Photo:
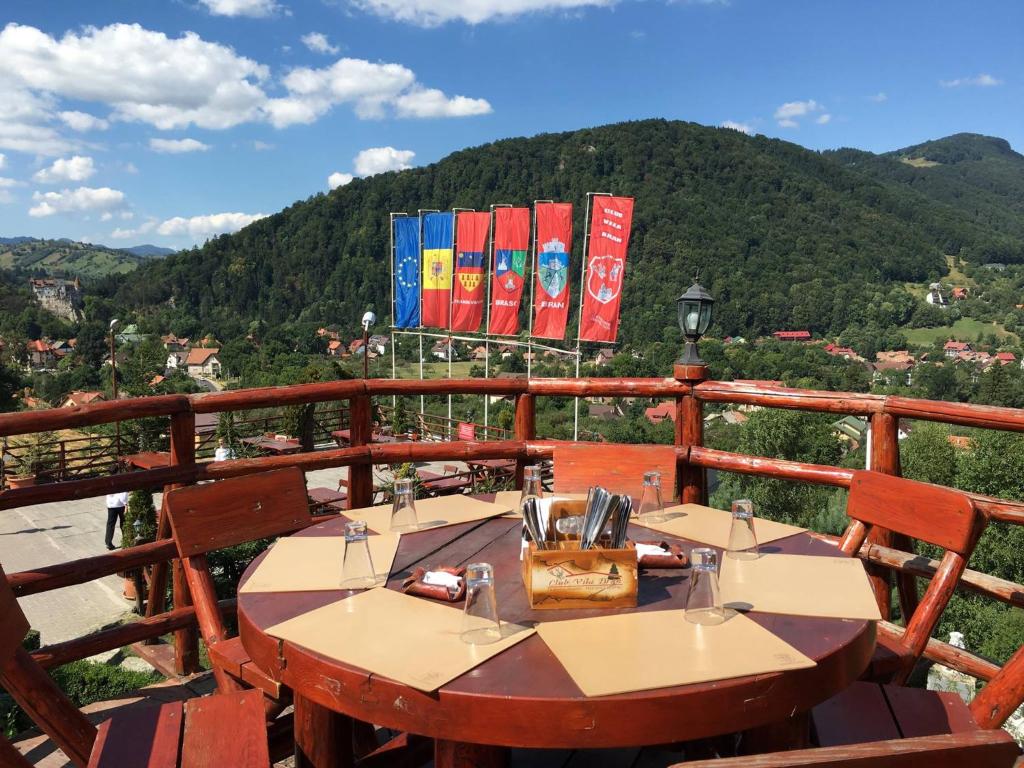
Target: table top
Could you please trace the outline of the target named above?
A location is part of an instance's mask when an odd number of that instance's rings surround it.
[[[147,451],[134,454],[121,456],[122,461],[132,466],[145,470],[171,466],[171,455],[169,452]]]
[[[585,697],[538,635],[530,637],[432,693],[424,693],[323,656],[289,642],[282,643],[265,633],[267,627],[353,594],[340,591],[240,594],[237,602],[241,638],[248,654],[265,672],[315,703],[368,722],[437,738],[492,745],[545,748],[626,747],[675,742],[733,732],[784,720],[795,711],[805,711],[852,684],[867,666],[875,646],[874,622],[747,613],[752,619],[817,662],[814,668],[602,697]],[[531,611],[519,572],[520,519],[498,518],[428,530],[402,536],[387,587],[395,590],[413,568],[487,561],[496,567],[498,612],[504,621],[528,623],[607,615],[609,610]],[[618,612],[684,608],[690,569],[645,571],[641,578],[637,608]],[[765,551],[842,557],[835,547],[802,534],[764,545]],[[341,535],[345,518],[336,518],[294,535],[303,536]],[[695,544],[631,526],[631,537],[679,542],[687,551]],[[242,577],[243,584],[259,562],[257,558]]]
[[[468,466],[475,466],[496,469],[510,468],[515,466],[515,461],[506,459],[478,459],[474,460],[467,460],[466,462]]]
[[[281,440],[262,435],[254,437],[241,438],[242,442],[278,455],[296,453],[301,450],[301,445],[298,439],[290,440]]]
[[[319,504],[328,504],[347,500],[347,496],[346,492],[324,487],[307,488],[307,494],[310,499]]]
[[[400,441],[397,437],[390,435],[384,435],[380,433],[372,433],[370,442],[383,443],[391,443]],[[351,439],[351,429],[340,429],[331,432],[331,437],[349,442]]]

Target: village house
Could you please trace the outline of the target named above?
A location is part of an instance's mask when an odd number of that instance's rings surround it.
[[[498,351],[502,360],[506,360],[510,359],[513,355],[516,349],[514,345],[503,344],[498,347]]]
[[[190,339],[177,337],[172,333],[160,337],[165,349],[171,352],[178,352],[187,353],[191,346]]]
[[[327,351],[328,356],[335,357],[342,357],[347,351],[344,345],[340,340],[333,339],[328,342]]]
[[[50,343],[42,339],[30,340],[26,345],[29,366],[33,368],[45,368],[50,367],[55,363],[56,357]]]
[[[905,350],[897,350],[895,351],[880,351],[876,353],[876,361],[872,366],[874,380],[878,381],[886,375],[893,373],[903,373],[905,384],[910,385],[912,380],[912,370],[917,362],[912,354]]]
[[[856,362],[864,362],[864,358],[860,356],[850,347],[841,347],[835,344],[829,343],[823,348],[825,352],[833,356],[839,357]]]
[[[944,346],[944,353],[947,358],[952,359],[956,358],[961,352],[972,352],[973,349],[969,342],[963,342],[952,340],[948,340]]]
[[[610,363],[613,358],[615,353],[613,349],[609,348],[601,348],[597,353],[593,361],[594,366],[602,367]]]
[[[320,327],[317,331],[317,336],[323,338],[330,340],[336,341],[340,340],[340,335],[338,331],[329,330],[329,329]]]
[[[855,450],[859,448],[868,429],[868,423],[864,420],[851,415],[848,415],[836,421],[831,424],[833,432],[840,441],[847,444],[850,450]]]
[[[150,388],[155,388],[166,380],[165,375],[157,374],[152,378],[148,384]]]
[[[431,350],[431,355],[439,360],[446,361],[458,359],[458,354],[453,343],[445,339],[436,341]]]
[[[190,377],[197,378],[208,377],[216,379],[221,377],[221,364],[218,356],[219,348],[192,348],[183,362],[187,367],[187,372]]]
[[[942,291],[942,287],[940,283],[931,283],[925,299],[927,303],[944,308],[948,305],[948,300]]]
[[[385,355],[390,339],[387,335],[379,334],[374,334],[368,338],[369,351],[371,358],[377,355]]]
[[[589,417],[607,420],[619,417],[621,414],[614,404],[596,403],[588,403],[588,413]]]
[[[471,350],[470,359],[473,361],[485,361],[487,358],[487,347],[484,345],[478,345]]]
[[[812,334],[807,330],[795,330],[793,331],[776,331],[772,334],[775,339],[781,341],[800,341],[804,342],[812,340]]]
[[[994,359],[1001,365],[1005,366],[1016,362],[1016,358],[1014,354],[1010,352],[997,352]]]
[[[665,419],[675,422],[675,403],[663,402],[645,409],[645,417],[650,424],[655,425],[662,423]]]
[[[63,408],[78,407],[97,402],[105,401],[105,396],[103,392],[97,391],[75,391],[68,394],[62,404]]]
[[[965,300],[968,296],[969,290],[965,287],[954,287],[951,294],[951,298],[956,301]]]
[[[362,338],[358,338],[349,343],[348,352],[352,355],[361,355],[363,352],[364,342]]]

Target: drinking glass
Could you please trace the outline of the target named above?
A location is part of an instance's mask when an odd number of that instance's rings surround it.
[[[535,498],[539,499],[543,498],[543,490],[541,482],[541,465],[529,465],[524,468],[524,481],[520,501],[520,512],[525,501],[530,498]],[[520,559],[523,559],[525,551],[528,550],[528,544],[530,537],[527,527],[524,520],[522,528],[522,533]]]
[[[408,532],[418,530],[418,521],[415,506],[414,481],[410,478],[394,479],[394,495],[390,526],[391,532]]]
[[[732,518],[726,556],[732,559],[745,560],[753,560],[759,557],[759,548],[754,527],[753,502],[748,499],[739,499],[732,502]]]
[[[342,568],[341,587],[345,589],[366,589],[375,586],[376,578],[367,538],[367,525],[365,521],[358,520],[346,523],[344,531],[345,545]]]
[[[637,522],[642,525],[649,523],[663,522],[666,518],[661,493],[661,473],[656,471],[649,471],[644,473],[642,494],[640,503],[637,513]]]
[[[685,618],[688,622],[701,625],[714,625],[724,623],[725,617],[720,595],[717,572],[717,552],[709,548],[696,548],[691,551],[691,574],[685,609]]]
[[[480,645],[489,644],[501,639],[500,623],[497,612],[493,567],[487,563],[475,563],[468,566],[465,573],[466,595],[461,636],[462,641],[468,644]]]

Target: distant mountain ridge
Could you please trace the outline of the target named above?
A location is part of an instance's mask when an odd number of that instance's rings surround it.
[[[147,260],[175,253],[172,249],[147,244],[128,248],[111,248],[103,245],[79,242],[64,238],[52,240],[28,237],[0,238],[0,269],[19,270],[55,276],[97,279],[130,273]]]
[[[601,190],[636,197],[634,225],[622,301],[621,341],[631,343],[675,337],[675,301],[697,269],[716,300],[716,331],[747,336],[795,327],[832,335],[885,311],[886,292],[904,283],[939,279],[947,270],[944,254],[959,253],[970,262],[1024,262],[1021,157],[999,139],[962,134],[882,155],[852,149],[818,153],[786,141],[678,121],[644,120],[570,132],[504,140],[456,152],[429,166],[368,177],[299,202],[240,231],[146,265],[109,289],[118,305],[164,314],[160,321],[196,325],[223,338],[244,337],[249,322],[355,325],[368,304],[384,319],[390,313],[388,212],[463,207],[485,210],[493,203],[529,204],[534,199],[568,200],[575,204],[570,272],[573,292],[578,291],[586,193]]]

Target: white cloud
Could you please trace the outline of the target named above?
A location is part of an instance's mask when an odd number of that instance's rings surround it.
[[[29,209],[29,215],[33,217],[45,217],[60,213],[90,212],[117,209],[124,203],[124,195],[121,191],[105,187],[100,188],[79,187],[75,190],[65,189],[60,192],[34,193],[33,200],[38,204]]]
[[[269,77],[268,67],[236,54],[230,47],[205,41],[191,31],[176,39],[134,24],[114,24],[103,28],[85,27],[80,33],[68,32],[59,40],[33,27],[10,23],[0,33],[0,81],[9,80],[18,88],[34,92],[37,99],[52,101],[55,96],[110,105],[115,119],[146,122],[166,131],[194,124],[205,128],[222,129],[260,118],[260,107],[267,97],[259,84]]]
[[[84,112],[78,111],[63,111],[58,114],[59,119],[74,131],[83,132],[95,130],[106,130],[109,126],[109,121]]]
[[[951,88],[966,86],[991,87],[1001,85],[1003,81],[998,79],[987,73],[983,73],[976,76],[958,78],[950,80],[940,80],[939,83],[942,87]]]
[[[265,142],[258,140],[254,140],[252,143],[252,148],[257,151],[267,151],[273,149],[274,145],[270,143]]]
[[[605,7],[614,5],[616,0],[354,0],[355,4],[362,9],[384,17],[428,27],[436,26],[454,20],[460,20],[470,24],[477,24],[492,20],[507,19],[527,13],[551,11],[563,11],[593,7]]]
[[[799,125],[798,119],[823,110],[825,108],[821,104],[813,100],[786,102],[775,110],[774,117],[780,127],[793,128]]]
[[[820,115],[815,119],[815,123],[822,125],[828,124],[831,120],[832,116],[830,113],[824,113]]]
[[[869,97],[869,100],[879,104],[888,100],[888,95],[884,92],[881,91]]]
[[[439,89],[416,88],[396,98],[395,103],[396,111],[399,117],[433,118],[448,117],[461,117],[488,114],[493,111],[488,101],[460,96],[448,97]]]
[[[273,15],[280,8],[274,0],[199,0],[211,14],[231,17],[244,16],[256,18],[261,18]]]
[[[136,230],[132,229],[115,228],[111,234],[111,237],[117,239],[125,239],[133,237],[136,235]]]
[[[738,131],[748,135],[753,135],[753,129],[751,125],[747,123],[732,121],[734,120],[725,120],[720,125],[721,127]]]
[[[355,178],[352,174],[337,172],[332,172],[327,179],[330,190],[332,190],[349,183]]]
[[[331,44],[328,39],[323,33],[315,32],[311,32],[301,38],[301,41],[305,44],[307,48],[314,52],[324,54],[337,54],[341,48]]]
[[[176,139],[172,139],[150,138],[149,143],[150,149],[158,153],[175,154],[187,153],[201,151],[205,152],[211,148],[209,145],[192,138]]]
[[[259,219],[264,218],[267,214],[249,214],[233,212],[194,216],[189,218],[181,217],[170,218],[160,223],[156,228],[157,233],[164,236],[187,236],[195,242],[213,235],[234,232],[246,226]]]
[[[15,179],[7,177],[0,177],[0,188],[10,188],[12,187],[21,186],[23,183]]]
[[[75,150],[76,143],[65,139],[47,123],[52,117],[55,99],[48,95],[35,93],[4,79],[2,73],[4,63],[0,57],[0,116],[0,148],[46,156],[53,156]]]
[[[415,156],[415,152],[410,150],[398,150],[390,146],[385,147],[369,148],[359,152],[354,159],[353,164],[355,174],[359,176],[369,176],[389,171],[405,170],[412,167],[411,162]]]
[[[33,180],[39,183],[54,184],[72,181],[84,181],[95,174],[94,160],[90,157],[76,155],[70,158],[61,158],[56,160],[47,168],[42,169],[33,175]]]
[[[2,153],[0,153],[0,169],[2,169],[6,164],[6,155]]]

